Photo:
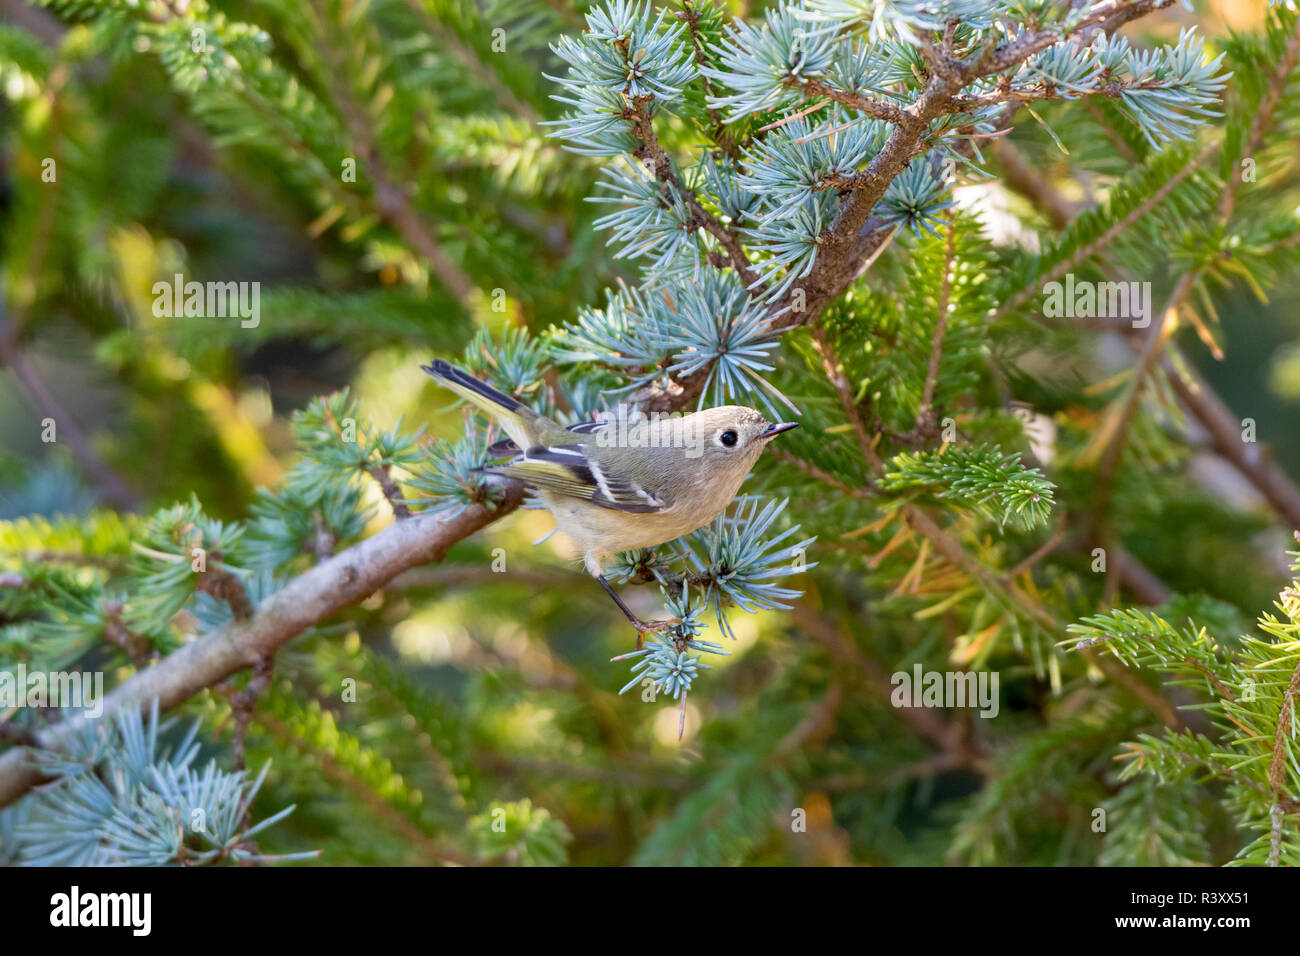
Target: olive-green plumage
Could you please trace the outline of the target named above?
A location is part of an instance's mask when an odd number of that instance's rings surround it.
[[[649,420],[612,419],[566,427],[554,422],[441,360],[423,368],[437,381],[497,419],[511,439],[493,448],[514,458],[484,471],[517,479],[532,486],[555,517],[558,526],[580,549],[590,574],[602,579],[602,561],[613,553],[658,545],[698,529],[728,508],[768,440],[798,423],[769,423],[754,408],[727,406]]]

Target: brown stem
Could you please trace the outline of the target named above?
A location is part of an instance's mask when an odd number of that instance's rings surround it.
[[[800,86],[807,97],[823,97],[850,108],[867,116],[895,124],[900,124],[906,121],[906,114],[902,108],[890,103],[841,90],[818,79],[805,79]]]
[[[123,605],[119,600],[104,604],[105,639],[121,648],[137,668],[145,667],[158,652],[148,639],[130,630],[122,620]]]
[[[1127,443],[1128,432],[1140,406],[1148,378],[1154,370],[1167,342],[1175,329],[1177,313],[1192,291],[1200,274],[1200,269],[1192,269],[1181,276],[1148,333],[1121,406],[1111,413],[1115,416],[1108,428],[1110,432],[1098,462],[1093,505],[1094,535],[1102,539],[1102,525],[1108,512],[1110,499],[1118,467]]]
[[[0,362],[12,372],[20,388],[34,410],[55,423],[56,435],[64,438],[75,459],[96,486],[104,502],[120,510],[133,511],[139,504],[137,497],[124,481],[98,453],[87,435],[49,388],[42,377],[28,361],[4,315],[3,301],[0,297]]]
[[[1281,796],[1285,796],[1286,775],[1288,766],[1288,743],[1293,733],[1293,717],[1297,700],[1300,696],[1300,665],[1297,665],[1283,694],[1282,703],[1279,710],[1277,729],[1274,736],[1274,745],[1268,773],[1268,780],[1275,793]]]
[[[1045,542],[1006,573],[1005,577],[1009,580],[1015,579],[1032,568],[1040,561],[1055,550],[1063,540],[1066,527],[1066,512],[1062,506],[1058,511],[1056,526],[1053,532]]]
[[[463,303],[471,302],[478,289],[460,267],[450,258],[416,211],[407,191],[394,184],[372,135],[370,119],[365,110],[357,104],[347,88],[344,80],[349,74],[346,64],[342,62],[322,35],[322,58],[325,62],[333,93],[345,120],[358,160],[371,179],[376,208],[381,218],[394,228],[427,262],[444,287]]]
[[[248,728],[255,712],[257,700],[270,686],[274,662],[274,655],[268,655],[253,665],[252,674],[244,689],[230,696],[230,702],[235,723],[231,746],[233,767],[236,771],[245,769],[245,747]]]
[[[933,432],[935,422],[934,399],[942,356],[942,344],[947,327],[953,263],[955,252],[955,222],[949,218],[944,268],[938,305],[938,313],[932,337],[928,369],[923,388],[923,394],[912,433],[918,440],[927,437]]]
[[[997,320],[1021,308],[1047,283],[1060,278],[1114,243],[1117,238],[1163,201],[1175,187],[1207,162],[1219,149],[1220,144],[1213,142],[1190,160],[1163,184],[1122,219],[1114,223],[1094,241],[1081,247],[1063,262],[1010,299],[992,314],[991,320]]]
[[[702,68],[711,66],[711,62],[705,51],[706,40],[699,33],[698,22],[702,14],[692,4],[692,0],[681,0],[683,10],[675,15],[686,23],[696,65]],[[709,106],[708,113],[713,127],[711,133],[714,141],[725,154],[734,159],[738,159],[741,153],[720,112],[716,108]],[[716,95],[711,79],[701,71],[700,76],[706,100]]]
[[[643,96],[635,99],[624,114],[633,134],[641,143],[634,154],[641,162],[646,163],[656,179],[673,189],[690,210],[692,227],[703,229],[719,241],[725,251],[729,262],[741,277],[747,288],[755,288],[759,281],[736,233],[703,208],[694,192],[686,187],[675,172],[670,158],[661,145],[655,132],[649,108],[651,97]]]
[[[1181,402],[1207,431],[1214,449],[1234,465],[1254,486],[1269,504],[1292,529],[1300,529],[1300,487],[1272,460],[1265,445],[1243,441],[1241,421],[1216,394],[1202,376],[1185,363],[1177,363],[1167,354],[1161,363],[1173,390]]]
[[[846,630],[827,620],[820,609],[814,606],[807,597],[796,603],[799,628],[809,634],[837,660],[849,667],[848,680],[865,686],[878,697],[889,702],[895,689],[888,673],[876,660],[867,654],[847,635]],[[949,722],[933,710],[915,707],[896,708],[899,719],[910,726],[913,732],[937,745],[949,758],[954,766],[980,769],[989,752],[978,740],[970,738],[956,722]]]
[[[400,488],[391,476],[391,470],[388,465],[382,464],[369,469],[369,474],[378,482],[393,511],[395,518],[404,519],[411,517],[411,513]]]
[[[197,588],[228,605],[237,620],[247,620],[253,617],[254,609],[243,583],[235,574],[220,568],[212,568],[202,572],[198,579]],[[209,561],[219,560],[219,555],[215,552],[209,556]]]
[[[1266,91],[1257,107],[1240,154],[1243,157],[1250,157],[1258,149],[1264,138],[1274,125],[1277,108],[1290,81],[1292,73],[1300,59],[1300,20],[1290,38],[1284,54],[1273,73]],[[1230,178],[1220,202],[1219,217],[1226,224],[1233,215],[1237,194],[1241,184],[1239,169],[1237,175]]]
[[[407,0],[407,5],[421,20],[429,34],[437,39],[439,47],[448,52],[460,68],[491,92],[507,113],[525,120],[536,128],[541,121],[541,116],[532,105],[521,100],[509,87],[504,84],[493,70],[485,66],[482,58],[463,44],[456,32],[433,17],[420,0]]]
[[[312,750],[285,724],[272,716],[263,714],[258,720],[260,724],[282,741],[320,760],[322,768],[328,778],[340,784],[369,807],[376,814],[413,846],[418,847],[429,859],[464,866],[474,866],[473,860],[458,850],[446,846],[431,838],[373,789],[344,767],[328,753]]]

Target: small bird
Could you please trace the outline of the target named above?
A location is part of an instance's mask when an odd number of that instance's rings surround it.
[[[441,359],[421,368],[445,387],[494,417],[510,437],[488,448],[495,457],[514,456],[482,471],[515,479],[535,488],[559,527],[581,550],[587,571],[597,579],[637,630],[637,648],[642,648],[645,634],[669,629],[680,620],[642,621],[627,607],[603,574],[603,561],[617,552],[653,547],[697,530],[728,508],[767,442],[777,435],[797,426],[798,422],[768,422],[756,409],[738,406],[720,406],[685,415],[664,416],[652,419],[619,417],[562,426]]]

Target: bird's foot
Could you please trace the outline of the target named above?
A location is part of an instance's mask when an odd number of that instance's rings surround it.
[[[670,630],[680,625],[683,619],[678,617],[668,619],[658,620],[648,622],[637,619],[632,622],[637,631],[636,651],[642,650],[644,646],[644,638],[647,633],[658,633]]]

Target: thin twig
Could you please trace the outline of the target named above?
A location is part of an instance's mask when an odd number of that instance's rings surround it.
[[[231,748],[233,769],[237,771],[245,769],[245,747],[248,728],[254,716],[257,702],[261,695],[270,687],[275,655],[267,655],[255,664],[248,682],[242,690],[230,695],[229,700],[234,720],[234,731],[232,737]]]
[[[701,11],[692,6],[692,0],[681,0],[683,10],[676,14],[677,18],[685,22],[691,41],[693,56],[697,65],[701,68],[700,75],[707,103],[715,94],[713,83],[703,69],[711,66],[710,59],[705,51],[706,41],[700,34],[698,22],[702,15]],[[707,106],[709,116],[713,127],[711,133],[714,141],[725,154],[734,159],[738,159],[741,155],[738,145],[728,129],[720,111],[711,106]]]
[[[1292,738],[1294,721],[1293,717],[1300,694],[1300,665],[1297,665],[1283,694],[1278,716],[1278,722],[1274,737],[1273,751],[1268,772],[1268,780],[1274,792],[1280,796],[1286,796],[1285,788],[1287,771],[1290,765],[1288,741]]]
[[[635,153],[637,159],[648,165],[656,180],[669,185],[690,210],[692,226],[703,229],[719,241],[725,251],[730,263],[740,276],[747,288],[755,289],[761,284],[735,232],[703,208],[696,194],[685,185],[675,171],[670,158],[659,142],[649,109],[650,96],[635,98],[623,115],[640,144]]]
[[[542,118],[533,106],[519,98],[499,77],[495,71],[485,66],[482,58],[463,44],[455,31],[435,18],[419,0],[407,0],[407,5],[419,18],[429,34],[437,39],[436,47],[448,52],[461,69],[490,91],[507,113],[522,119],[538,128]]]
[[[872,118],[879,119],[896,125],[905,122],[906,118],[903,108],[884,101],[841,90],[823,81],[815,79],[803,79],[799,85],[807,97],[822,97],[850,108]]]
[[[1018,310],[1037,294],[1044,285],[1060,278],[1114,243],[1119,236],[1128,230],[1165,199],[1179,184],[1202,166],[1217,152],[1221,144],[1213,142],[1191,159],[1155,191],[1123,218],[1114,223],[1097,239],[1079,248],[1064,261],[1007,301],[990,315],[990,320],[995,321]]]
[[[1059,507],[1055,529],[1046,541],[1006,573],[1006,579],[1014,580],[1032,568],[1040,561],[1055,550],[1063,539],[1067,525],[1066,512],[1063,507]]]
[[[1105,443],[1097,465],[1093,512],[1094,522],[1100,522],[1108,512],[1110,499],[1118,466],[1126,446],[1128,432],[1140,406],[1148,378],[1155,369],[1163,349],[1176,328],[1177,312],[1191,293],[1200,275],[1200,269],[1192,269],[1181,276],[1147,336],[1141,355],[1132,373],[1122,405],[1108,413],[1114,417],[1108,422],[1102,437]]]
[[[352,75],[346,64],[341,62],[324,34],[320,38],[321,54],[327,69],[327,76],[351,136],[359,164],[363,166],[372,183],[375,206],[381,218],[398,231],[409,244],[424,258],[443,285],[464,304],[473,300],[478,288],[446,252],[416,211],[408,192],[393,182],[372,134],[370,117],[356,102],[346,85],[346,78]]]
[[[138,498],[121,477],[99,454],[84,431],[49,388],[41,375],[27,359],[4,315],[3,289],[0,289],[0,362],[11,371],[29,403],[38,413],[54,422],[57,437],[64,441],[81,467],[90,478],[104,502],[120,510],[129,511],[139,507]]]
[[[910,437],[914,441],[924,440],[932,436],[935,424],[934,398],[942,359],[942,345],[948,322],[953,264],[955,253],[955,221],[949,217],[945,255],[944,268],[941,284],[936,321],[932,336],[928,368],[923,388],[922,398]]]
[[[895,688],[887,671],[841,628],[826,619],[822,611],[806,597],[796,602],[799,628],[809,634],[837,660],[849,667],[849,679],[866,687],[882,700],[890,701]],[[936,712],[925,708],[902,707],[895,710],[900,720],[909,725],[913,732],[937,745],[951,761],[953,767],[965,767],[984,772],[988,751],[979,741],[970,737],[957,723],[946,720]]]
[[[407,519],[412,515],[399,485],[392,479],[390,467],[385,463],[371,468],[368,473],[373,477],[380,486],[385,497],[389,503],[396,519]]]
[[[248,620],[252,618],[255,610],[241,579],[229,571],[216,567],[212,567],[203,571],[198,578],[196,588],[227,604],[237,620]],[[214,564],[219,560],[220,554],[214,551],[208,558],[209,562]]]

